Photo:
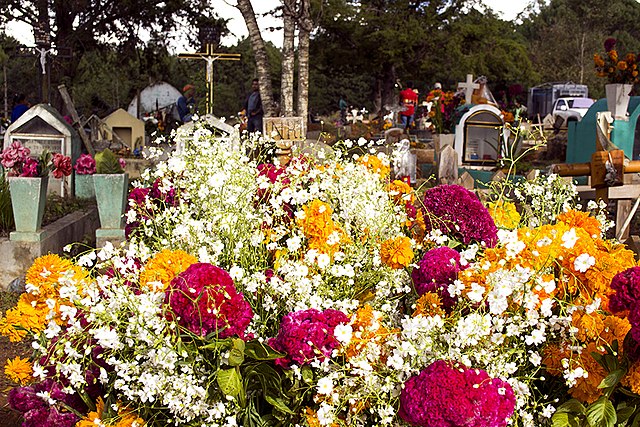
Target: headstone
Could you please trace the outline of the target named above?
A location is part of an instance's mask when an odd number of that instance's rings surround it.
[[[458,89],[464,90],[465,94],[465,101],[468,105],[471,103],[474,90],[480,88],[480,85],[474,82],[472,74],[467,74],[465,82],[458,83]]]
[[[107,139],[113,139],[112,134],[116,134],[119,139],[133,152],[136,148],[144,147],[145,133],[145,126],[144,122],[138,119],[123,109],[118,109],[106,117],[103,120],[107,127]]]
[[[190,134],[192,130],[196,125],[196,124],[205,123],[213,128],[220,133],[221,138],[230,140],[230,149],[237,149],[239,146],[240,136],[238,128],[232,126],[212,115],[206,115],[197,122],[192,121],[185,124],[178,128],[177,133]],[[189,140],[189,138],[177,138],[177,143],[176,150],[179,154],[182,151],[184,142]]]
[[[475,180],[471,174],[467,171],[466,171],[460,176],[459,181],[459,185],[460,185],[468,190],[474,190],[475,186]]]
[[[485,164],[492,165],[496,163],[505,144],[504,136],[501,131],[504,125],[504,121],[500,110],[494,106],[486,104],[472,106],[461,118],[455,129],[455,141],[454,145],[459,157],[461,164],[473,164],[480,165]]]
[[[181,92],[173,86],[165,82],[158,82],[144,88],[139,95],[133,98],[129,105],[127,110],[132,116],[142,118],[145,114],[159,110],[166,109],[171,110],[171,114],[174,119],[180,120],[175,107],[176,100],[181,96]]]
[[[49,105],[45,104],[37,104],[26,112],[8,128],[4,136],[4,149],[16,141],[30,149],[32,156],[37,157],[45,150],[55,153],[60,153],[71,158],[73,163],[79,157],[81,149],[80,137],[70,124],[66,122],[59,112]],[[63,196],[73,195],[73,184],[71,176],[57,179],[51,175],[49,180],[48,191]]]
[[[452,146],[445,146],[439,154],[437,165],[437,177],[440,184],[455,184],[458,179],[458,158],[457,153]]]
[[[305,120],[301,117],[271,117],[263,119],[263,133],[266,137],[275,141],[276,147],[276,156],[281,164],[286,164],[290,160],[292,153],[291,149],[295,144],[306,140]]]

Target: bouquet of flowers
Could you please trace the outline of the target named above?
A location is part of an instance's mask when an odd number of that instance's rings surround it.
[[[441,89],[433,89],[427,96],[426,101],[432,103],[432,105],[428,115],[432,123],[431,128],[432,132],[440,134],[445,133],[449,133],[452,131],[454,124],[453,120],[454,118],[455,109],[464,102],[462,98],[453,92],[449,91],[446,92]]]
[[[59,178],[71,175],[71,161],[70,157],[57,153],[52,154],[46,150],[37,158],[32,158],[29,148],[23,146],[18,142],[14,142],[0,153],[0,163],[7,172],[7,176],[32,177],[39,177],[48,176],[51,171],[55,178]]]
[[[605,52],[604,56],[598,53],[594,54],[594,60],[596,72],[599,77],[607,78],[609,83],[635,84],[639,81],[638,59],[636,54],[632,53],[627,53],[626,55],[620,54],[617,48],[618,41],[613,38],[608,38],[604,44]]]
[[[640,421],[634,393],[638,393],[637,297],[640,278],[633,253],[604,234],[608,226],[597,204],[582,212],[575,201],[575,188],[554,175],[519,184],[514,193],[518,206],[496,193],[487,205],[471,192],[455,185],[435,187],[418,196],[405,182],[388,180],[389,158],[367,141],[346,141],[312,158],[297,155],[288,165],[263,164],[244,155],[256,147],[227,150],[225,139],[196,124],[183,138],[182,150],[146,173],[131,194],[127,219],[132,227],[126,247],[107,246],[70,261],[51,254],[37,259],[26,275],[26,291],[0,321],[0,332],[12,340],[33,339],[34,357],[9,361],[4,371],[20,385],[10,392],[10,405],[23,414],[26,426],[195,426],[463,426],[615,425],[615,420]],[[524,202],[536,207],[530,211],[522,208]]]

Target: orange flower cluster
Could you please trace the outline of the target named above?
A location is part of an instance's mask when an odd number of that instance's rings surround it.
[[[157,282],[163,285],[157,290],[162,290],[166,289],[172,280],[180,273],[184,271],[191,265],[198,262],[197,258],[181,250],[173,250],[165,249],[158,253],[146,263],[144,269],[140,275],[140,284],[141,288],[146,288],[153,289],[157,286]]]
[[[437,293],[430,292],[426,292],[420,297],[416,303],[416,308],[413,314],[413,317],[421,316],[428,317],[432,317],[436,316],[445,317],[446,313],[442,305],[442,301],[440,297]]]
[[[381,160],[378,156],[371,154],[366,154],[358,159],[358,163],[366,166],[370,171],[379,175],[383,179],[389,175],[390,171],[390,167],[388,162]]]
[[[32,366],[28,359],[24,359],[18,356],[12,360],[8,359],[4,371],[6,376],[13,381],[23,386],[33,381],[33,371]]]
[[[366,304],[360,307],[352,317],[351,324],[353,332],[352,338],[345,352],[347,359],[351,359],[361,353],[368,344],[373,343],[381,347],[390,335],[398,331],[388,329],[383,325],[370,305]]]
[[[607,78],[610,83],[634,84],[639,82],[638,57],[633,53],[627,53],[622,59],[616,48],[616,39],[607,39],[605,42],[605,48],[606,54],[603,56],[598,53],[594,54],[594,63],[597,76]]]
[[[407,267],[412,262],[414,255],[412,248],[411,241],[408,237],[404,236],[390,239],[383,242],[381,246],[380,255],[382,262],[393,269],[399,269]]]
[[[303,206],[304,217],[297,220],[297,224],[302,230],[305,236],[308,240],[308,245],[309,249],[314,249],[321,253],[330,255],[331,256],[340,249],[340,244],[348,243],[349,239],[344,230],[337,225],[332,218],[333,209],[326,203],[315,199],[308,204]]]
[[[627,319],[605,314],[598,312],[587,313],[583,311],[575,311],[572,316],[572,326],[577,329],[576,337],[585,347],[581,353],[573,353],[568,349],[561,349],[554,345],[547,347],[544,354],[543,363],[551,375],[561,375],[563,370],[562,359],[568,360],[570,369],[574,370],[580,367],[589,374],[586,378],[578,378],[575,385],[570,388],[569,392],[575,398],[588,403],[592,403],[602,395],[603,390],[598,387],[607,374],[606,370],[598,364],[592,355],[594,353],[603,355],[610,346],[617,340],[621,355],[622,349],[622,343],[631,326]]]
[[[98,426],[111,427],[145,427],[145,421],[133,412],[119,406],[118,415],[110,420],[104,417],[105,404],[102,398],[98,398],[96,404],[96,411],[91,411],[81,420],[77,423],[75,427],[94,427]]]
[[[63,323],[60,317],[60,305],[71,305],[68,301],[60,296],[59,289],[66,282],[74,284],[80,288],[89,275],[84,269],[57,255],[51,254],[37,258],[26,273],[27,292],[23,293],[15,307],[8,310],[0,321],[0,334],[8,337],[13,342],[21,341],[29,332],[34,333],[44,330],[48,322],[47,316],[53,311],[52,318],[59,324]],[[55,305],[51,308],[46,302],[54,301]]]
[[[517,227],[520,221],[521,217],[517,211],[515,205],[511,202],[507,202],[503,200],[500,200],[488,203],[488,209],[497,227],[502,228],[512,229]]]

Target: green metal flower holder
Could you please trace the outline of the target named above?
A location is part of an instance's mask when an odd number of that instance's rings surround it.
[[[48,177],[8,177],[9,182],[14,219],[16,227],[16,232],[23,233],[34,233],[41,229],[46,200],[48,181]]]
[[[101,227],[101,229],[119,230],[124,228],[124,219],[123,215],[125,210],[128,196],[128,175],[124,173],[122,174],[97,174],[93,175],[93,180]],[[115,232],[114,237],[122,233]]]
[[[74,193],[76,198],[81,199],[95,199],[95,190],[93,182],[93,175],[88,175],[74,174]]]

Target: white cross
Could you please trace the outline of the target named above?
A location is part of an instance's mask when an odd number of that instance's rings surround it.
[[[467,74],[466,78],[466,82],[458,82],[458,89],[464,89],[465,93],[465,102],[470,105],[473,93],[474,90],[479,88],[481,86],[478,84],[473,82],[473,74]]]

